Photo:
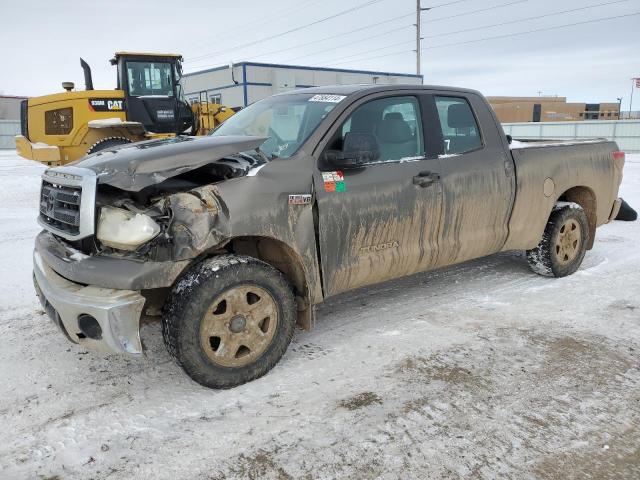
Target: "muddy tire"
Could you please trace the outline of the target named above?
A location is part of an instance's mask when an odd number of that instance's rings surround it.
[[[559,202],[553,208],[540,243],[534,249],[526,251],[527,260],[533,271],[543,276],[563,277],[574,273],[580,266],[584,258],[589,238],[589,229],[587,217],[582,207],[575,203]]]
[[[163,336],[167,349],[191,378],[202,385],[212,388],[231,388],[258,378],[267,373],[283,356],[293,336],[296,320],[296,310],[292,288],[282,273],[262,261],[247,256],[223,255],[202,261],[195,266],[177,282],[173,289],[163,316]]]
[[[104,138],[95,143],[87,152],[87,155],[111,148],[123,145],[132,143],[130,140],[124,137],[107,137],[109,138]]]

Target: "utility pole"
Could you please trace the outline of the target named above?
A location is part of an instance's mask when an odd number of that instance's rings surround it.
[[[422,8],[421,5],[421,0],[416,0],[416,57],[416,74],[421,76],[421,39],[422,41],[421,32],[421,12],[430,10],[430,7]]]

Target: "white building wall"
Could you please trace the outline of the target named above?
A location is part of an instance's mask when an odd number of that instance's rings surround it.
[[[15,145],[14,136],[21,134],[21,128],[19,120],[6,120],[0,119],[0,149],[14,149]]]
[[[187,74],[183,79],[184,92],[188,100],[193,101],[199,99],[199,92],[206,91],[209,96],[230,107],[241,107],[252,103],[270,95],[305,87],[342,84],[422,84],[422,78],[414,75],[396,75],[385,73],[325,69],[321,68],[286,66],[263,64],[242,63],[234,65],[232,78],[230,67],[225,67]],[[245,95],[245,81],[246,83],[246,100]]]
[[[27,97],[20,97],[4,96],[0,95],[0,119],[7,120],[20,120],[20,103]]]
[[[206,92],[210,101],[214,101],[221,104],[231,106],[242,106],[244,101],[243,77],[242,66],[237,66],[233,68],[233,76],[231,70],[227,67],[194,74],[187,74],[183,77],[182,82],[185,98],[190,102],[198,100],[200,96],[200,92]]]

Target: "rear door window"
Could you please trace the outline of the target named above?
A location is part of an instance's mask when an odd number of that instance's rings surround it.
[[[435,100],[442,132],[444,146],[443,150],[445,154],[461,154],[482,148],[482,141],[477,122],[470,105],[465,98],[458,97],[436,96]]]

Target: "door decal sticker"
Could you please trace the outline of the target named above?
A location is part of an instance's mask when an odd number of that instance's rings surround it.
[[[344,176],[342,171],[333,171],[331,172],[323,172],[322,174],[324,186],[326,192],[346,192],[346,185],[344,180]]]

